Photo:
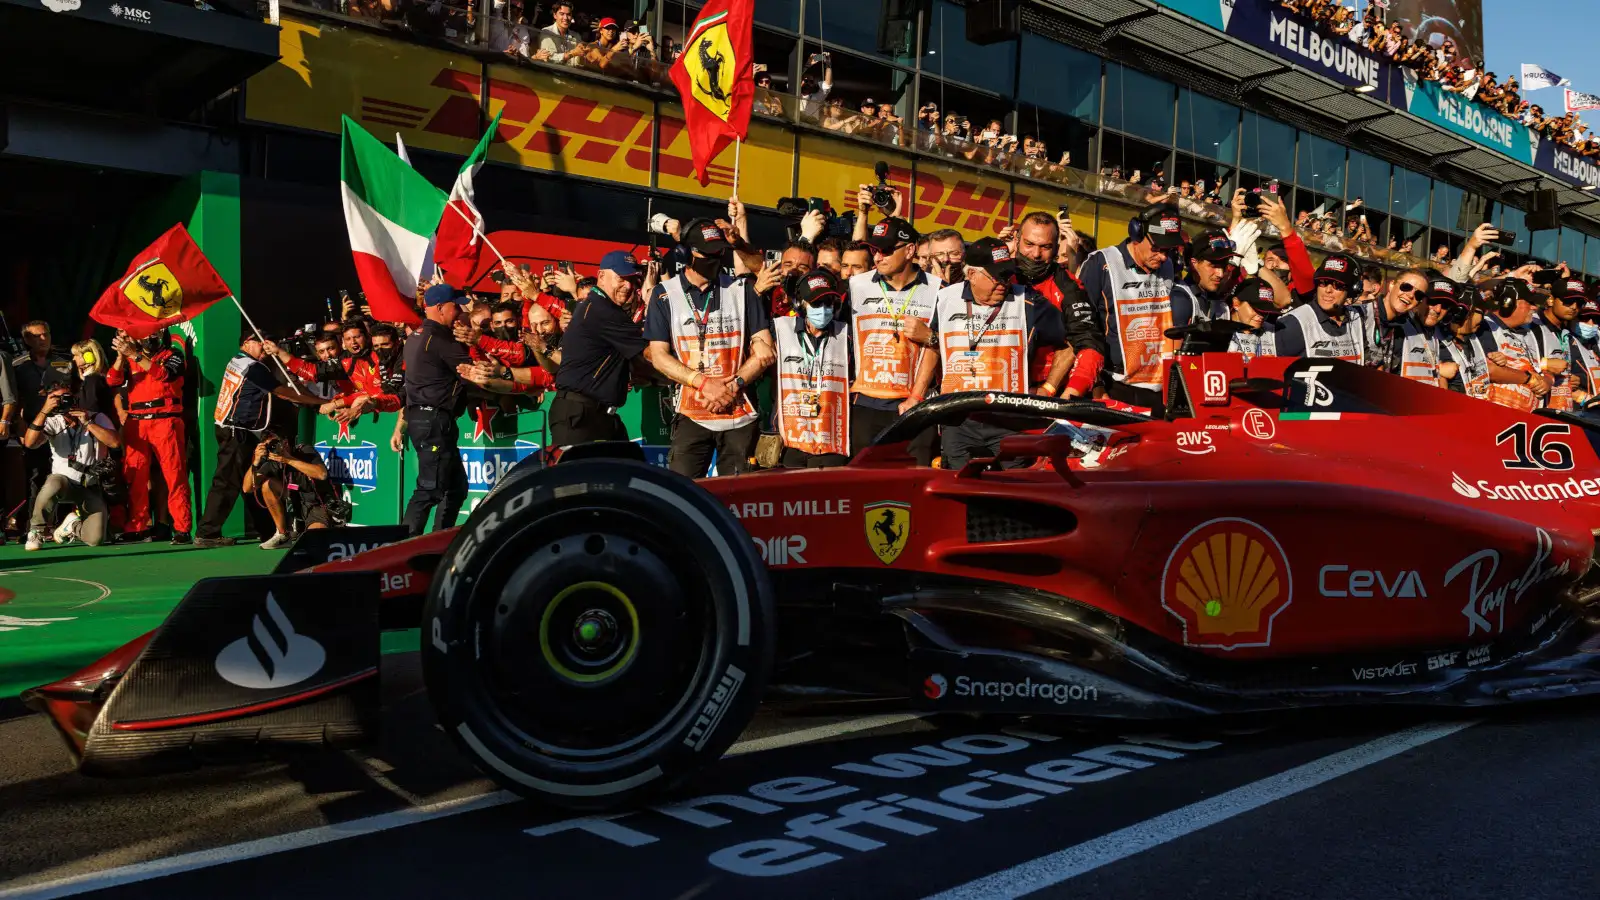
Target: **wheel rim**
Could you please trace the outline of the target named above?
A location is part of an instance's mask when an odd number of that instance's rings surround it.
[[[700,687],[713,662],[715,609],[705,588],[707,572],[683,547],[666,543],[673,531],[630,512],[604,508],[567,510],[552,514],[502,541],[474,583],[472,596],[473,690],[497,724],[516,741],[546,755],[578,761],[620,756],[662,737]]]

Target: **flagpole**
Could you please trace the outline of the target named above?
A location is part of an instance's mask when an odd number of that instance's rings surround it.
[[[230,294],[231,299],[258,340],[265,344],[266,340],[236,297]],[[299,383],[288,371],[281,360],[274,354],[270,354],[290,384]]]
[[[738,188],[740,164],[740,151],[742,147],[742,140],[736,136],[736,148],[734,164],[733,181],[733,196],[738,197]]]
[[[473,229],[475,235],[483,240],[486,246],[493,251],[504,267],[509,265],[506,259],[490,240],[476,222],[471,219],[460,207],[453,204],[447,204],[447,208],[452,209]]]

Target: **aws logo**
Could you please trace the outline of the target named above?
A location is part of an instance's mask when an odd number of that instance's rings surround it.
[[[521,152],[559,156],[572,163],[592,163],[597,171],[585,173],[622,181],[611,170],[619,167],[647,178],[651,170],[652,125],[657,121],[649,110],[614,104],[582,95],[580,86],[568,85],[572,93],[546,93],[519,82],[489,79],[489,97],[504,104],[496,141]],[[376,96],[362,96],[360,117],[364,123],[427,132],[475,142],[479,137],[480,84],[476,72],[442,68],[430,82],[430,90],[400,100]],[[693,171],[683,120],[664,116],[659,119],[661,152],[659,163],[662,176],[691,178]],[[731,188],[733,182],[732,166],[713,165],[707,170],[711,181]]]

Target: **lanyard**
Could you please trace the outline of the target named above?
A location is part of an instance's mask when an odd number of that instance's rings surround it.
[[[995,306],[984,324],[980,330],[974,331],[973,301],[967,300],[966,305],[967,312],[966,329],[969,338],[968,353],[974,355],[978,353],[981,341],[994,322],[1004,306],[1005,300]]]
[[[891,309],[891,315],[896,342],[900,341],[900,323],[914,297],[917,290],[921,285],[920,281],[912,285],[897,310]],[[878,284],[886,307],[890,307],[892,301],[885,286],[886,281],[880,280]]]
[[[826,330],[820,337],[813,338],[806,329],[805,323],[799,323],[797,327],[798,336],[803,358],[800,374],[806,391],[813,393],[818,391],[821,379],[821,372],[825,358],[825,348],[830,335]]]
[[[697,363],[699,371],[703,372],[705,368],[705,352],[709,321],[709,310],[715,285],[707,284],[704,303],[697,309],[692,295],[687,295],[698,338],[698,354]],[[686,290],[692,288],[685,279]]]

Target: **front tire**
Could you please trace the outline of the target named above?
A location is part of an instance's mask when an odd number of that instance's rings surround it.
[[[765,689],[773,654],[773,594],[768,573],[752,541],[726,507],[692,481],[658,467],[622,459],[589,459],[521,473],[486,498],[464,524],[439,564],[423,611],[423,675],[439,721],[455,742],[484,772],[508,789],[567,808],[590,810],[625,805],[672,785],[721,756],[748,724]]]

